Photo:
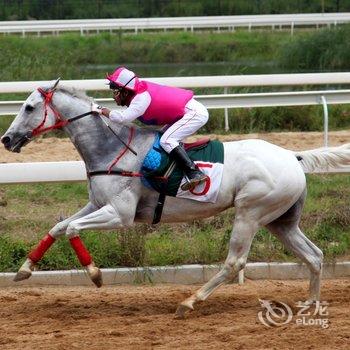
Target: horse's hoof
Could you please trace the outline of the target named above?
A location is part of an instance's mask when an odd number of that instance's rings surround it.
[[[177,319],[184,319],[185,317],[186,312],[194,310],[194,309],[193,305],[185,301],[186,302],[181,303],[178,307],[175,313],[174,318]]]
[[[91,277],[92,282],[96,285],[97,289],[98,288],[102,287],[103,284],[102,273],[98,268],[98,272],[95,276]]]
[[[102,273],[100,269],[92,264],[86,267],[90,278],[95,285],[99,288],[103,285]]]
[[[15,276],[13,280],[13,281],[17,282],[20,281],[25,280],[31,277],[32,273],[31,271],[25,270],[19,270]]]

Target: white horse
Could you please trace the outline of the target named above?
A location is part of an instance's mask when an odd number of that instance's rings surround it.
[[[318,168],[346,166],[350,164],[350,144],[340,147],[298,152],[290,151],[261,140],[245,140],[224,143],[224,171],[220,190],[216,204],[205,203],[167,196],[161,222],[182,222],[212,216],[230,207],[235,207],[232,232],[229,244],[229,252],[222,269],[202,287],[178,306],[177,317],[183,317],[186,311],[194,308],[195,303],[205,300],[217,288],[234,277],[245,265],[252,241],[259,228],[266,227],[289,249],[307,265],[310,271],[310,292],[308,302],[320,300],[320,280],[323,256],[322,251],[305,236],[298,225],[306,195],[306,182],[304,172]],[[94,171],[106,170],[118,154],[119,156],[118,168],[137,173],[146,154],[154,142],[155,132],[134,126],[113,124],[114,136],[100,116],[89,115],[92,100],[84,94],[68,88],[58,87],[58,80],[52,85],[40,88],[30,94],[17,116],[1,140],[7,150],[17,152],[36,135],[54,128],[63,127],[85,162],[88,174]],[[89,202],[83,209],[67,219],[55,225],[29,256],[17,273],[16,280],[29,278],[34,265],[57,238],[64,235],[68,237],[82,264],[87,270],[91,278],[99,287],[102,283],[100,271],[95,265],[79,237],[81,231],[86,229],[109,230],[131,225],[135,222],[151,223],[159,194],[143,186],[139,178],[104,174],[97,176],[90,176],[88,180]],[[128,141],[130,146],[137,151],[137,158],[120,140]],[[132,138],[130,130],[136,130]]]

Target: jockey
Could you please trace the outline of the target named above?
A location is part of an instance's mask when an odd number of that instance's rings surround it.
[[[161,85],[146,81],[140,81],[138,77],[131,71],[124,67],[119,67],[115,72],[107,77],[109,81],[109,85],[113,92],[113,97],[118,106],[127,106],[126,110],[112,110],[93,104],[92,111],[99,114],[107,117],[114,122],[121,123],[127,123],[137,119],[146,124],[151,125],[166,125],[166,129],[160,139],[160,144],[165,151],[174,159],[180,168],[184,171],[187,181],[181,188],[185,191],[193,188],[200,183],[206,180],[206,175],[200,171],[193,161],[188,156],[185,150],[181,145],[181,141],[193,134],[208,121],[208,111],[202,104],[194,99],[192,91],[168,86]]]

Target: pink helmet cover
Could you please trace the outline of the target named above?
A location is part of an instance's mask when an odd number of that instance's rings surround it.
[[[136,76],[134,72],[131,71],[124,67],[118,67],[112,74],[108,75],[107,74],[107,79],[112,82],[121,87],[124,88],[131,90],[137,93],[143,92],[141,91],[145,89],[144,88],[142,82],[140,82],[138,77]]]

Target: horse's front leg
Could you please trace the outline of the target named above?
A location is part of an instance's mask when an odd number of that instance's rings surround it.
[[[20,268],[15,276],[14,281],[19,281],[27,279],[31,276],[33,270],[36,263],[39,262],[47,251],[55,241],[58,238],[64,234],[70,222],[86,215],[96,210],[98,208],[94,205],[90,201],[86,206],[76,213],[68,218],[56,224],[43,238],[39,243],[29,254],[26,260]]]
[[[79,235],[80,231],[86,229],[109,230],[124,226],[130,226],[134,221],[136,206],[131,205],[126,201],[119,211],[115,207],[110,204],[106,205],[98,210],[83,217],[70,222],[66,230],[66,234],[81,264],[87,271],[89,276],[97,287],[102,287],[102,275],[100,269],[95,266],[91,256],[87,249],[82,242]],[[123,210],[125,207],[129,207],[127,211]]]

